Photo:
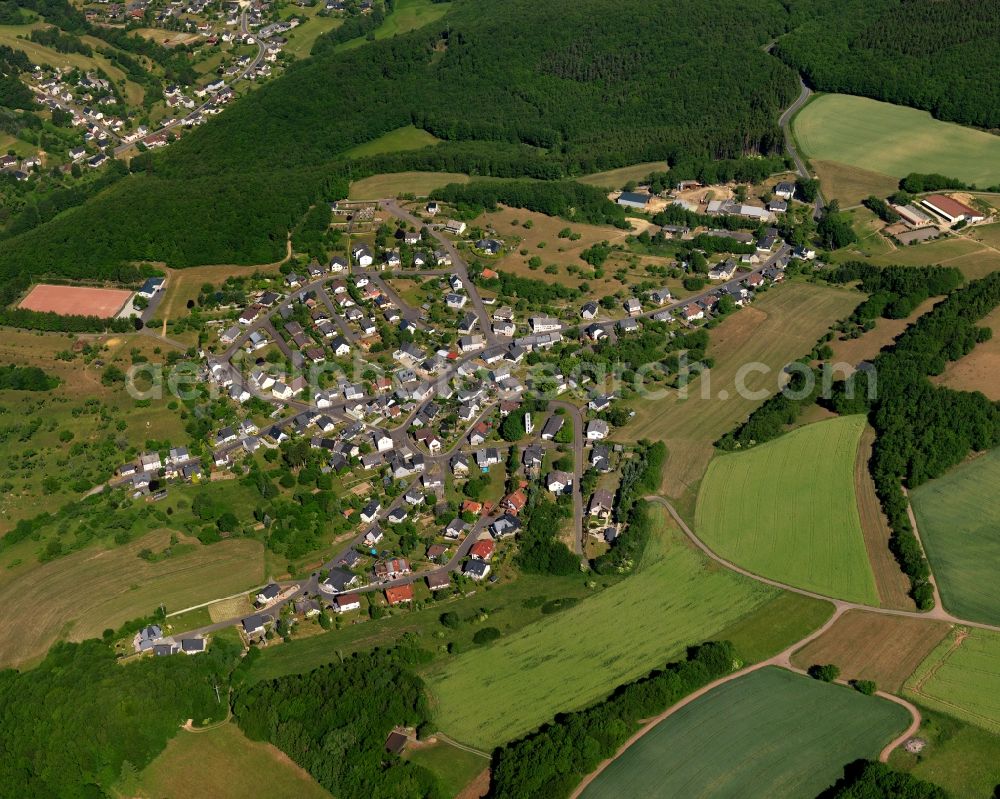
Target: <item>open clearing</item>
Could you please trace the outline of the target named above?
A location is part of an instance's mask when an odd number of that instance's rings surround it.
[[[245,539],[220,542],[207,547],[194,542],[190,551],[153,563],[140,558],[137,554],[146,547],[159,551],[168,545],[169,533],[164,531],[150,533],[126,545],[108,549],[94,546],[44,564],[26,563],[4,573],[0,589],[0,604],[4,609],[5,624],[0,627],[0,666],[19,666],[41,658],[56,639],[80,640],[101,635],[104,629],[121,625],[126,620],[150,613],[162,602],[169,612],[262,584],[264,575],[262,545],[258,542]]]
[[[268,743],[250,741],[234,723],[224,723],[218,727],[198,732],[181,731],[168,742],[166,749],[141,771],[135,786],[120,786],[124,795],[146,799],[160,799],[164,797],[211,797],[215,799],[274,799],[278,797],[296,797],[300,799],[330,799],[330,794],[278,748]]]
[[[883,349],[894,342],[897,337],[914,321],[936,305],[940,298],[930,298],[922,303],[905,319],[891,319],[879,318],[875,327],[854,339],[841,340],[836,339],[830,343],[833,353],[831,363],[843,362],[855,366],[863,361],[873,359]]]
[[[447,2],[440,2],[436,3],[431,0],[397,0],[394,4],[393,10],[378,28],[374,32],[374,39],[379,40],[410,32],[433,22],[444,16],[451,4]],[[364,37],[359,37],[339,45],[337,50],[348,50],[363,46],[368,40]]]
[[[949,362],[942,375],[931,378],[932,382],[960,391],[979,391],[995,402],[1000,400],[1000,308],[996,308],[979,325],[989,327],[993,332],[993,336],[989,341],[979,344],[968,354],[957,361]]]
[[[408,747],[405,754],[406,759],[425,767],[437,776],[446,796],[457,797],[463,789],[484,770],[490,767],[490,760],[482,756],[456,747],[444,741],[440,741],[426,746]]]
[[[45,284],[36,284],[17,306],[22,309],[43,312],[51,312],[61,315],[79,315],[106,318],[115,317],[132,295],[132,292],[127,290]]]
[[[612,191],[620,189],[629,181],[641,182],[653,172],[664,172],[669,169],[668,163],[660,161],[653,161],[591,174],[576,178],[577,182],[602,187]]]
[[[951,626],[947,622],[909,617],[897,617],[850,609],[843,615],[821,636],[793,654],[791,663],[803,669],[815,664],[833,663],[840,667],[842,679],[866,679],[875,681],[879,689],[896,693],[919,665],[947,634]]]
[[[658,799],[709,799],[780,796],[814,797],[841,777],[845,764],[859,758],[876,758],[881,748],[906,727],[911,718],[905,708],[880,698],[868,697],[845,687],[815,680],[770,666],[723,685],[663,720],[607,767],[583,792],[584,799],[617,799],[624,796]]]
[[[924,705],[978,725],[996,734],[1000,732],[1000,634],[980,629],[957,628],[943,640],[920,666],[906,684],[904,690],[905,695]]]
[[[434,718],[440,729],[460,741],[487,749],[523,734],[545,722],[559,712],[580,708],[606,696],[615,686],[645,674],[679,655],[687,646],[707,639],[775,596],[777,591],[716,566],[697,552],[681,534],[662,508],[655,506],[650,510],[662,535],[652,538],[640,569],[633,576],[568,609],[548,617],[486,647],[477,648],[430,669],[425,676],[430,691]]]
[[[949,236],[933,241],[900,248],[884,253],[874,255],[869,259],[871,263],[882,266],[893,265],[923,266],[935,264],[956,267],[969,279],[981,278],[1000,268],[1000,250],[990,248],[966,235],[960,236]]]
[[[812,158],[810,163],[822,185],[823,194],[826,199],[837,199],[843,207],[850,207],[859,203],[865,198],[872,195],[883,197],[890,195],[898,188],[898,180],[892,176],[870,171],[838,162]]]
[[[847,315],[861,300],[861,295],[854,291],[794,281],[770,289],[750,306],[731,315],[711,331],[707,356],[714,359],[715,365],[709,373],[696,379],[688,388],[688,398],[682,399],[673,392],[663,399],[638,399],[630,402],[637,414],[628,425],[614,433],[616,441],[633,441],[646,438],[665,441],[669,453],[661,489],[670,497],[678,498],[695,491],[713,453],[713,442],[744,420],[764,399],[750,399],[734,390],[738,371],[746,364],[761,363],[771,370],[766,373],[752,372],[746,376],[745,385],[752,392],[766,390],[769,395],[778,389],[780,369],[811,349],[831,323]]]
[[[940,590],[943,604],[960,618],[1000,625],[1000,594],[997,590],[997,572],[1000,567],[1000,477],[1000,449],[995,449],[949,471],[943,476],[918,487],[910,493],[922,541]]]
[[[467,183],[471,180],[470,176],[464,173],[413,171],[390,173],[371,176],[351,183],[349,194],[350,199],[378,199],[406,194],[412,194],[416,196],[426,196],[432,191],[451,183]]]
[[[951,716],[921,708],[922,721],[918,735],[928,743],[919,754],[909,754],[900,746],[890,756],[889,764],[892,768],[909,772],[918,778],[930,781],[948,791],[950,796],[968,799],[995,799],[995,787],[1000,784],[1000,737]]]
[[[869,560],[882,607],[915,611],[917,606],[909,595],[910,581],[903,573],[889,547],[891,531],[877,495],[869,467],[875,435],[875,430],[866,424],[859,444],[855,464],[854,482],[860,523]]]
[[[441,140],[424,130],[409,125],[389,132],[375,139],[356,146],[346,151],[343,156],[356,158],[394,152],[418,149],[438,143]]]
[[[775,440],[743,452],[721,455],[712,460],[698,496],[695,530],[718,555],[761,575],[830,596],[878,605],[878,597],[861,530],[854,485],[854,465],[865,420],[859,415],[819,422],[790,432]]]
[[[247,277],[256,273],[267,274],[277,274],[278,263],[257,266],[215,265],[177,269],[163,268],[167,275],[166,283],[163,289],[164,295],[156,311],[156,317],[164,321],[187,314],[186,303],[197,298],[202,286],[207,282],[219,287],[228,277]]]
[[[1000,138],[978,130],[936,120],[927,112],[855,96],[829,94],[816,97],[797,114],[793,122],[795,135],[807,157],[836,162],[899,178],[913,172],[936,172],[986,187],[1000,182]]]

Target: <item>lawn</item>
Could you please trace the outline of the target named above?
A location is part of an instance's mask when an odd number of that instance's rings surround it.
[[[475,649],[430,668],[425,674],[437,728],[462,742],[488,749],[523,734],[552,719],[558,713],[583,707],[606,696],[616,686],[645,674],[679,655],[686,646],[706,640],[777,595],[775,590],[713,565],[690,545],[659,506],[653,507],[662,535],[653,539],[636,574],[575,606],[503,638],[488,647]]]
[[[854,483],[855,460],[866,419],[860,415],[823,421],[794,430],[773,441],[743,452],[721,455],[712,460],[699,492],[695,528],[699,536],[719,555],[758,574],[830,596],[877,605],[879,600],[861,529]]]
[[[425,767],[437,776],[446,796],[456,797],[479,774],[490,766],[490,760],[486,757],[460,749],[444,741],[434,744],[408,748],[405,755],[406,759]]]
[[[653,172],[666,172],[670,167],[663,161],[655,162],[647,162],[583,176],[576,179],[578,182],[605,188],[610,191],[622,189],[626,183],[631,181],[640,182],[644,180]]]
[[[983,319],[981,326],[989,327],[993,332],[993,337],[988,341],[979,344],[968,354],[959,359],[948,363],[943,374],[932,378],[932,382],[960,391],[980,391],[993,401],[1000,401],[1000,334],[1000,307]]]
[[[713,453],[713,442],[746,418],[763,400],[744,397],[734,390],[737,374],[746,364],[759,363],[771,370],[767,373],[750,372],[744,383],[752,392],[764,389],[770,394],[777,389],[780,369],[810,350],[832,322],[847,315],[863,299],[857,292],[794,281],[770,289],[749,307],[735,312],[709,333],[710,343],[707,354],[715,363],[708,377],[699,377],[689,387],[687,400],[672,393],[661,399],[637,399],[629,402],[636,413],[630,424],[616,431],[614,437],[620,441],[634,441],[646,438],[665,441],[669,452],[661,490],[670,497],[689,500],[693,510],[693,496]]]
[[[995,734],[1000,733],[1000,634],[986,630],[957,628],[941,642],[907,682],[904,689],[905,695],[921,704],[977,725]]]
[[[5,624],[0,627],[0,666],[21,666],[41,658],[56,639],[78,640],[100,636],[104,629],[118,627],[126,620],[150,613],[162,602],[169,612],[254,587],[264,582],[263,547],[258,541],[239,539],[203,546],[195,541],[181,554],[152,563],[137,556],[145,547],[160,552],[168,545],[169,533],[163,530],[142,536],[128,544],[109,549],[95,545],[47,563],[39,564],[27,550],[38,546],[30,541],[4,552],[5,569],[0,574],[0,603],[4,608]]]
[[[933,119],[928,112],[854,96],[831,94],[818,97],[804,107],[793,120],[794,133],[805,155],[811,159],[837,162],[898,178],[913,172],[938,172],[970,183],[990,185],[1000,182],[1000,139],[988,133]]]
[[[948,791],[951,796],[969,799],[996,799],[995,787],[1000,784],[1000,736],[991,734],[977,726],[966,723],[947,715],[921,708],[922,722],[918,733],[927,743],[919,754],[909,754],[901,746],[892,753],[888,764],[895,769],[910,772],[916,777],[932,782]]]
[[[426,196],[433,190],[450,183],[468,183],[471,179],[469,175],[462,173],[410,171],[377,175],[351,182],[349,195],[351,199],[380,199],[386,197],[394,197],[405,194],[412,194],[418,196]]]
[[[817,681],[772,666],[724,684],[665,719],[625,751],[582,792],[584,799],[615,799],[626,796],[698,799],[757,796],[814,797],[842,776],[844,765],[859,758],[876,758],[881,748],[909,724],[909,713],[900,706],[883,699],[868,697],[842,686]]]
[[[389,132],[375,139],[356,146],[343,153],[344,157],[355,158],[418,149],[438,143],[441,140],[424,130],[409,124]]]
[[[844,679],[866,679],[875,681],[880,689],[896,693],[918,666],[947,634],[950,628],[949,623],[920,618],[888,616],[864,611],[851,610],[844,614],[821,636],[796,652],[791,659],[793,664],[804,669],[814,664],[834,663],[838,666]]]
[[[997,590],[997,570],[1000,566],[1000,493],[996,490],[1000,481],[1000,449],[995,449],[971,461],[954,468],[941,477],[916,488],[910,493],[923,544],[937,580],[943,603],[953,614],[970,620],[1000,624],[1000,594]]]
[[[162,797],[209,796],[215,799],[271,799],[294,796],[298,799],[330,799],[330,795],[304,770],[273,745],[249,740],[234,723],[225,723],[218,727],[199,732],[180,731],[168,744],[165,750],[132,781],[119,787],[121,794],[139,799],[158,799]]]

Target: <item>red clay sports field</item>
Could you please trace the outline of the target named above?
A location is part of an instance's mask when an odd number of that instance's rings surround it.
[[[35,285],[17,307],[24,309],[43,312],[53,312],[60,315],[77,315],[107,318],[116,316],[132,296],[132,292],[126,290],[43,284]]]

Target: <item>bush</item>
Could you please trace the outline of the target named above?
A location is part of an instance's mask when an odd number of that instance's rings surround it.
[[[501,637],[501,634],[499,629],[495,627],[486,627],[478,630],[473,637],[473,642],[477,645],[482,645],[490,643]]]
[[[865,695],[871,696],[875,694],[877,690],[877,686],[875,682],[871,680],[860,680],[856,679],[850,681],[850,685],[856,690]]]
[[[833,682],[840,676],[840,670],[836,665],[832,664],[821,665],[816,664],[809,667],[808,671],[808,675],[814,679],[826,682]]]

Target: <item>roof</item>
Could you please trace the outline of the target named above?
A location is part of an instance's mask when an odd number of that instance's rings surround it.
[[[966,216],[981,216],[981,214],[969,206],[949,196],[939,194],[935,194],[924,198],[923,204],[928,205],[935,209],[942,211],[949,216],[954,217],[965,215]]]
[[[650,195],[636,192],[622,192],[619,198],[619,202],[626,202],[646,205],[652,198]]]
[[[388,588],[385,591],[386,598],[390,605],[396,604],[403,601],[413,600],[413,588],[411,584],[402,585]]]
[[[493,553],[495,549],[495,545],[493,541],[488,539],[478,540],[470,549],[469,554],[473,557],[484,559],[488,559]]]
[[[406,736],[399,732],[393,731],[389,735],[385,743],[385,747],[386,751],[395,754],[399,754],[405,746],[408,740]]]

